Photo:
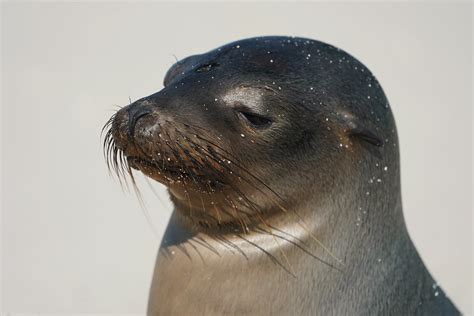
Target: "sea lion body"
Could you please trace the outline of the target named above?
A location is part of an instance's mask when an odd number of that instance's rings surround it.
[[[367,68],[347,53],[327,44],[307,39],[282,37],[261,37],[234,42],[204,54],[189,57],[175,64],[165,76],[165,88],[122,109],[111,119],[106,143],[112,167],[121,172],[123,163],[168,186],[175,208],[158,254],[149,300],[149,315],[454,315],[459,313],[427,271],[408,235],[403,217],[400,189],[398,146],[395,123],[383,90]]]

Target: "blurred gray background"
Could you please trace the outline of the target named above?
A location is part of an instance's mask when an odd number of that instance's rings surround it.
[[[401,149],[403,203],[409,231],[428,268],[461,310],[468,314],[472,313],[472,216],[471,212],[472,138],[471,88],[472,84],[472,8],[470,4],[400,4],[248,3],[223,4],[187,3],[163,4],[141,3],[22,4],[2,3],[2,109],[1,114],[2,154],[2,312],[77,313],[144,313],[157,249],[171,209],[166,190],[159,184],[153,185],[160,198],[155,197],[144,181],[139,180],[154,230],[150,226],[133,193],[124,193],[117,182],[107,175],[99,137],[100,129],[116,107],[162,89],[162,78],[174,59],[173,54],[180,58],[209,50],[233,40],[260,35],[296,35],[325,41],[346,50],[369,67],[381,83],[391,103],[398,126]]]

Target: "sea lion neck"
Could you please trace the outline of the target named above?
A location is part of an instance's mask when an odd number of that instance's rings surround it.
[[[222,256],[232,253],[227,246],[222,246],[222,241],[241,248],[248,255],[264,252],[278,257],[284,251],[298,243],[305,245],[300,255],[321,257],[327,263],[341,268],[345,265],[349,266],[363,262],[367,251],[371,251],[371,255],[387,261],[395,245],[404,244],[408,239],[403,217],[400,194],[389,194],[391,190],[399,187],[397,166],[392,163],[390,172],[388,167],[372,161],[365,162],[374,166],[371,176],[361,181],[362,175],[344,178],[331,193],[326,193],[327,198],[322,198],[320,193],[315,193],[307,200],[296,207],[280,209],[259,219],[255,226],[246,231],[236,222],[232,230],[210,230],[200,227],[192,227],[186,222],[188,214],[184,216],[179,204],[175,206],[175,212],[169,224],[162,247],[166,253],[170,249],[185,248],[199,240],[204,240],[217,250],[215,254],[209,253],[211,257],[217,253]],[[361,170],[366,170],[366,164]]]

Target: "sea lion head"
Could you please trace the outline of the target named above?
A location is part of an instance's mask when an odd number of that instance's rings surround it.
[[[108,160],[119,174],[131,167],[167,186],[173,200],[185,219],[197,227],[213,229],[236,229],[249,226],[276,212],[284,212],[288,205],[294,206],[314,197],[321,198],[329,196],[350,178],[351,183],[368,180],[357,178],[359,173],[350,171],[366,165],[383,168],[396,150],[387,144],[397,144],[395,127],[386,97],[376,79],[365,66],[345,52],[325,43],[302,38],[278,37],[261,37],[238,41],[203,54],[190,56],[174,64],[166,74],[163,89],[123,107],[109,120],[105,146]]]

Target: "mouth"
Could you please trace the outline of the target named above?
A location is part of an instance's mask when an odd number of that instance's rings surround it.
[[[186,170],[183,168],[178,167],[168,164],[164,164],[164,159],[160,166],[160,162],[156,161],[151,161],[147,160],[137,157],[127,157],[127,161],[130,166],[131,167],[153,178],[159,178],[155,180],[161,181],[159,180],[166,180],[167,182],[171,182],[178,181],[182,178],[188,177]]]
[[[161,161],[151,161],[138,157],[127,157],[127,161],[130,167],[142,172],[145,175],[155,180],[168,186],[182,186],[196,189],[200,191],[207,191],[211,189],[214,191],[222,188],[225,184],[221,181],[216,179],[212,172],[207,173],[202,170],[197,170],[177,165],[170,163],[164,159]]]

